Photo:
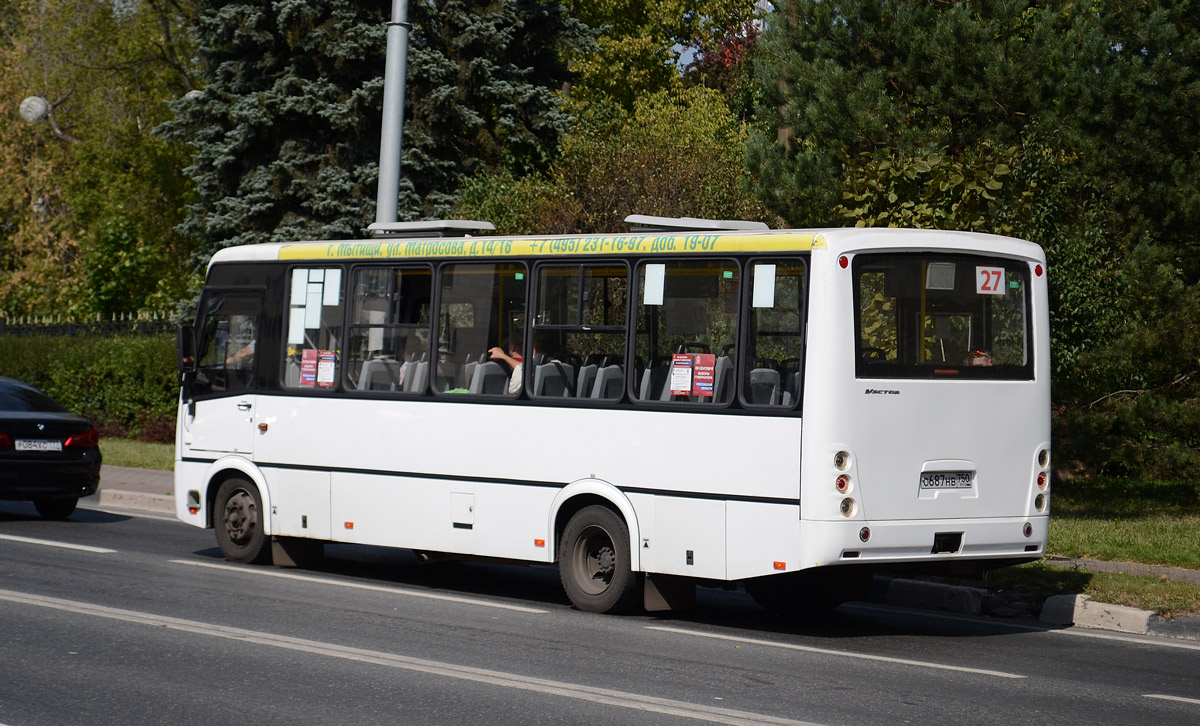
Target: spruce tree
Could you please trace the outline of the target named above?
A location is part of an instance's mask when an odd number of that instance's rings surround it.
[[[192,206],[181,230],[204,242],[196,264],[202,264],[220,247],[256,242],[360,236],[374,218],[388,3],[375,0],[209,0],[196,33],[209,73],[203,92],[175,102],[176,119],[159,128],[166,137],[187,142],[194,152],[189,172],[201,200]],[[545,164],[567,120],[554,95],[568,75],[560,51],[583,38],[582,27],[570,20],[555,0],[457,0],[441,4],[416,0],[410,5],[411,34],[400,211],[408,219],[442,215],[453,200],[461,176],[479,166],[506,166],[520,170]]]

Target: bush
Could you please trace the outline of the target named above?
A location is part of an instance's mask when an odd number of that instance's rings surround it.
[[[70,410],[91,419],[106,435],[136,438],[148,441],[173,441],[178,388],[175,361],[175,340],[170,334],[144,337],[0,337],[0,374],[27,382],[45,391]]]

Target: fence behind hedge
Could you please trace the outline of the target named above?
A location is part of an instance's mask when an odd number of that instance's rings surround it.
[[[151,335],[173,332],[176,326],[172,323],[170,314],[165,312],[113,314],[107,317],[97,315],[95,319],[77,319],[66,316],[10,316],[0,313],[0,336],[18,336],[69,337],[103,335]]]

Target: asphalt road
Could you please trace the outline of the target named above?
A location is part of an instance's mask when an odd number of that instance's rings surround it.
[[[767,617],[743,593],[702,590],[697,609],[680,615],[610,617],[576,612],[566,603],[553,568],[467,563],[418,564],[407,552],[331,545],[321,569],[297,570],[229,565],[220,558],[213,535],[170,520],[81,509],[68,522],[44,522],[26,504],[0,503],[0,725],[13,726],[80,724],[685,724],[898,724],[907,723],[1200,724],[1200,643],[1068,629],[852,604],[806,622]]]

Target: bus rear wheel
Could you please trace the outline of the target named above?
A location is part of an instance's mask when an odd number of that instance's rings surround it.
[[[243,563],[265,563],[270,556],[269,539],[263,529],[262,504],[261,497],[256,486],[246,480],[235,478],[223,482],[217,492],[214,511],[216,537],[222,553],[228,561]]]
[[[621,517],[605,506],[592,505],[583,508],[570,519],[560,540],[559,559],[560,577],[567,596],[578,609],[589,612],[610,613],[626,612],[634,608],[640,595],[640,576],[632,571],[628,528]]]

